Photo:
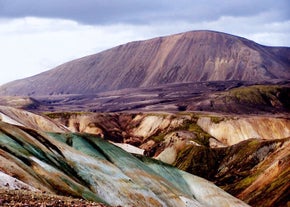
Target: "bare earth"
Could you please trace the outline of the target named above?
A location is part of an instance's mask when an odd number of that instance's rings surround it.
[[[59,196],[45,193],[29,191],[25,190],[13,190],[3,189],[4,188],[0,189],[0,206],[26,207],[30,206],[39,207],[80,207],[78,206],[85,207],[108,207],[108,205],[105,205],[100,203],[92,202],[81,199],[72,198],[72,197]]]

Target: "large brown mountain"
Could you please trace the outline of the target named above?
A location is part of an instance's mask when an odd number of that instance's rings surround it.
[[[46,72],[24,79],[11,82],[0,87],[0,95],[40,95],[63,94],[92,94],[98,92],[130,88],[148,87],[171,83],[181,83],[203,81],[225,81],[229,80],[252,81],[259,83],[267,81],[280,80],[290,80],[290,48],[274,47],[268,47],[260,45],[252,41],[239,37],[219,32],[205,31],[193,31],[169,36],[156,38],[144,41],[133,42],[115,47],[97,54],[85,57],[66,63]]]

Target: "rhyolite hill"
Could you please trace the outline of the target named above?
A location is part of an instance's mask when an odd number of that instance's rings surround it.
[[[66,63],[46,72],[24,79],[11,82],[0,87],[0,95],[20,95],[27,96],[70,94],[92,94],[100,92],[130,88],[148,88],[154,86],[159,86],[164,84],[196,82],[221,81],[228,81],[235,80],[259,83],[278,81],[288,81],[290,78],[290,48],[284,47],[269,47],[260,45],[247,39],[223,33],[210,31],[193,31],[184,33],[142,41],[138,41],[118,46],[102,52]]]
[[[290,95],[289,48],[263,46],[242,38],[216,32],[196,31],[127,44],[64,64],[54,69],[27,79],[15,81],[0,87],[0,109],[0,190],[7,192],[24,192],[23,189],[38,193],[45,191],[49,195],[65,195],[109,204],[115,206],[217,206],[266,206],[286,207],[289,202],[290,149]],[[6,202],[7,193],[4,199],[0,199],[0,205],[14,205]],[[13,108],[8,106],[26,109],[30,112]],[[212,183],[196,176],[201,176],[217,185]],[[113,113],[91,113],[104,111]]]
[[[49,196],[63,195],[101,202],[114,206],[182,206],[186,207],[217,206],[224,206],[239,207],[248,205],[238,200],[239,198],[251,206],[284,207],[289,203],[290,141],[290,120],[286,118],[242,116],[225,116],[196,113],[112,113],[108,114],[102,113],[45,113],[50,117],[21,110],[0,105],[0,206],[17,206],[7,202],[8,191],[18,189],[15,199],[25,190],[38,193],[45,191]],[[196,176],[200,176],[215,183],[218,187],[207,181]],[[5,196],[1,198],[1,190],[7,192]],[[133,155],[119,148],[120,147],[132,153]],[[35,201],[34,195],[31,200]]]
[[[15,199],[19,198],[19,194],[24,190],[28,190],[39,193],[44,191],[52,196],[59,195],[74,197],[107,204],[111,206],[127,206],[150,207],[162,206],[175,207],[206,207],[213,206],[217,203],[222,207],[232,206],[237,207],[250,207],[246,203],[232,196],[205,179],[190,174],[166,164],[140,155],[134,156],[100,137],[92,134],[74,133],[51,120],[39,115],[35,115],[29,112],[0,106],[0,190],[18,190],[19,193],[15,195]],[[0,206],[18,206],[7,202],[7,195],[0,200]],[[67,198],[61,198],[59,204],[54,206],[78,206],[74,203],[64,204]],[[31,197],[31,201],[35,201],[35,197]],[[30,206],[41,206],[39,204]]]

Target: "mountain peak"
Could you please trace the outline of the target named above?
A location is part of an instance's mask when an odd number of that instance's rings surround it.
[[[40,95],[63,94],[90,94],[99,92],[129,88],[135,88],[156,86],[165,84],[210,81],[225,81],[234,80],[262,82],[277,79],[290,80],[290,60],[289,56],[290,52],[290,48],[269,47],[263,46],[247,39],[219,32],[200,30],[202,31],[193,31],[142,41],[137,41],[118,46],[102,52],[65,63],[51,70],[29,78],[12,82],[0,87],[0,95]]]

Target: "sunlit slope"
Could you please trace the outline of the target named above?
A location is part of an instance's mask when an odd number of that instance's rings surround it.
[[[112,205],[147,206],[215,206],[214,204],[219,203],[219,206],[247,206],[247,205],[205,180],[178,170],[170,166],[160,164],[158,168],[152,166],[141,161],[132,155],[98,137],[91,135],[66,133],[68,134],[54,133],[47,133],[5,123],[0,122],[0,166],[1,172],[27,184],[26,188],[35,188],[49,192],[80,197],[90,200],[101,201]]]
[[[211,31],[193,31],[162,37],[158,37],[153,39],[128,43],[96,54],[71,61],[46,72],[24,79],[11,82],[0,87],[0,95],[17,95],[28,96],[66,94],[93,94],[99,92],[123,89],[126,88],[146,88],[166,84],[195,82],[202,81],[206,82],[211,81],[228,81],[233,80],[248,81],[252,81],[256,83],[262,83],[266,81],[283,80],[289,80],[290,76],[290,50],[286,47],[268,47],[260,45],[252,41],[239,37],[223,33]]]
[[[0,104],[0,118],[3,122],[10,123],[15,125],[24,126],[37,130],[45,131],[64,132],[68,132],[69,130],[65,128],[62,124],[57,123],[47,117],[42,117],[44,116],[40,115],[23,110],[14,108],[13,107],[1,106]]]
[[[212,206],[216,203],[232,205],[237,200],[205,180],[195,176],[200,176],[211,181],[231,194],[254,206],[286,206],[289,187],[289,139],[290,132],[289,119],[285,118],[241,116],[202,113],[100,113],[74,112],[46,113],[50,118],[10,107],[1,107],[0,138],[0,186],[7,188],[39,191],[84,198],[90,200],[105,202],[111,205],[145,206],[149,205],[182,206]],[[115,142],[126,150],[130,150],[141,155],[132,155],[111,144]],[[144,157],[143,153],[156,159]]]
[[[229,146],[251,138],[264,139],[268,140],[275,139],[280,139],[290,137],[290,120],[287,118],[263,116],[229,115],[202,113],[192,113],[188,112],[180,113],[166,113],[160,112],[138,113],[73,113],[75,112],[67,113],[59,112],[61,113],[47,113],[47,115],[56,122],[62,123],[70,130],[74,132],[83,132],[96,134],[107,137],[112,141],[117,142],[124,142],[133,144],[137,146],[154,141],[155,143],[162,140],[166,137],[174,136],[176,132],[180,134],[184,137],[188,136],[208,146],[214,147],[215,143],[221,146]]]
[[[189,172],[212,181],[222,188],[253,206],[285,206],[288,202],[290,161],[289,156],[290,122],[289,118],[280,118],[261,116],[235,116],[231,115],[190,113],[186,112],[177,114],[169,113],[139,113],[135,114],[117,113],[100,114],[96,113],[56,113],[48,114],[50,117],[67,125],[68,129],[74,131],[95,133],[101,136],[108,137],[111,141],[132,144],[143,149],[145,154]]]

